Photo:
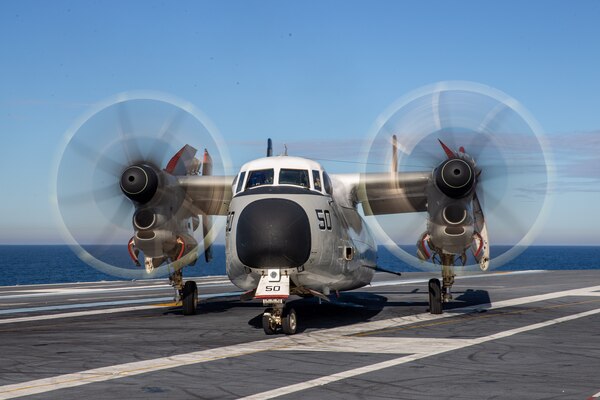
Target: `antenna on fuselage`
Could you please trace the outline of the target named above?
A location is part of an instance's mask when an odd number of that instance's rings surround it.
[[[288,151],[287,144],[284,144],[284,154],[282,155],[287,156],[288,156]]]
[[[271,138],[268,138],[267,145],[267,157],[272,157],[273,153],[272,146],[272,142]]]

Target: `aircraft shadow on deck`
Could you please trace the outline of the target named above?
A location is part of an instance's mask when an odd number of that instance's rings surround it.
[[[309,328],[322,329],[334,328],[369,321],[387,308],[406,308],[410,307],[421,309],[423,313],[428,311],[428,299],[426,291],[412,290],[405,292],[388,291],[376,293],[355,291],[342,293],[339,298],[331,296],[332,302],[320,301],[316,298],[299,298],[288,301],[287,305],[296,309],[299,321],[298,332],[302,332]],[[223,313],[231,309],[237,309],[244,308],[255,309],[260,312],[248,321],[248,325],[258,329],[262,329],[262,313],[265,307],[258,301],[241,301],[236,298],[217,298],[200,302],[197,309],[197,315]],[[444,305],[444,309],[448,311],[459,308],[491,303],[489,292],[485,290],[477,290],[469,289],[461,292],[454,292],[454,300]],[[164,312],[164,314],[179,315],[183,314],[181,308],[177,307]],[[397,297],[412,295],[405,301],[391,301],[386,295]],[[415,299],[415,293],[422,301],[410,301]]]
[[[223,313],[231,309],[248,308],[254,308],[264,310],[262,303],[255,301],[240,301],[239,298],[229,298],[222,297],[218,298],[214,298],[209,300],[203,300],[198,303],[196,314],[197,315]],[[173,315],[183,315],[182,307],[175,307],[169,309],[162,314],[166,315],[168,314]]]
[[[332,303],[320,302],[315,298],[300,299],[289,301],[287,304],[296,310],[299,322],[298,332],[302,332],[309,328],[323,329],[340,327],[369,321],[386,308],[395,307],[413,307],[422,308],[422,312],[428,312],[428,301],[426,293],[422,293],[424,300],[419,302],[409,301],[391,301],[381,293],[359,292],[348,292],[343,294],[338,298],[332,298]],[[457,308],[488,304],[491,303],[489,292],[485,290],[475,290],[469,289],[463,292],[455,292],[455,299],[443,307],[449,311]],[[256,329],[262,329],[262,312],[247,322]],[[398,295],[398,292],[391,292],[390,294]]]

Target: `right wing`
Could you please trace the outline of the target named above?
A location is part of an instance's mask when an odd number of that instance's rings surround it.
[[[364,211],[365,215],[374,215],[419,212],[427,211],[427,202],[426,191],[431,179],[432,172],[398,172],[394,173],[337,174],[331,177],[343,183],[350,196],[349,200],[354,204],[361,203]]]

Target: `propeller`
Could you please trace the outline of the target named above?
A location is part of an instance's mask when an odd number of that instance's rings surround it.
[[[121,254],[127,255],[127,245],[135,229],[132,221],[136,209],[136,221],[142,225],[151,220],[152,214],[142,209],[144,205],[165,194],[164,177],[181,174],[181,166],[177,165],[178,169],[168,170],[171,157],[180,151],[195,152],[189,145],[202,145],[211,150],[212,160],[203,172],[228,173],[230,164],[223,141],[218,132],[204,115],[188,103],[164,94],[132,92],[118,95],[96,106],[72,129],[67,133],[56,169],[55,186],[56,206],[63,235],[81,259],[104,272],[115,276],[139,279],[149,277],[147,272],[132,265],[131,260]],[[169,264],[154,271],[151,276],[167,275]],[[170,202],[170,215],[176,215],[180,203]],[[196,231],[200,243],[211,229]],[[113,245],[120,245],[119,255],[115,255]]]
[[[502,92],[486,86],[470,82],[453,82],[438,83],[416,90],[396,102],[379,117],[371,132],[368,152],[365,164],[366,172],[378,172],[373,164],[385,158],[389,159],[393,171],[407,172],[416,171],[432,171],[432,176],[436,181],[447,173],[460,173],[466,165],[461,159],[472,160],[475,166],[474,191],[471,206],[479,211],[479,227],[485,224],[492,250],[491,268],[495,268],[511,260],[530,244],[547,214],[548,195],[551,179],[550,161],[541,130],[536,122],[518,102]],[[414,214],[393,214],[368,217],[381,242],[399,258],[417,268],[430,271],[438,271],[440,267],[423,261],[403,249],[401,245],[412,245],[418,240],[428,218],[426,213]],[[445,191],[437,182],[440,189],[449,197],[463,195],[448,186]],[[462,270],[478,269],[479,265],[472,260]]]

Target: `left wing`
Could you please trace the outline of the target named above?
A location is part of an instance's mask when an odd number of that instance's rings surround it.
[[[232,196],[232,183],[235,177],[231,176],[181,176],[177,178],[179,185],[183,188],[192,204],[191,210],[194,214],[203,215],[227,215],[228,206]]]

